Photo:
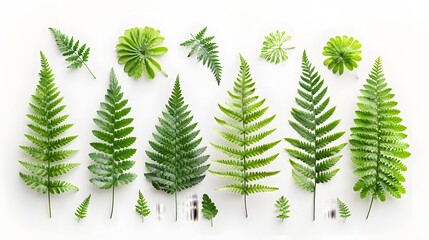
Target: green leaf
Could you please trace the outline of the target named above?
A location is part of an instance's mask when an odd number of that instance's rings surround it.
[[[141,77],[143,72],[148,79],[154,79],[156,75],[156,72],[161,71],[166,77],[167,75],[155,59],[155,58],[164,54],[169,50],[165,47],[158,46],[164,41],[164,38],[160,36],[160,31],[147,26],[144,28],[137,27],[126,30],[123,36],[119,37],[119,42],[116,46],[119,64],[124,64],[124,71],[131,77],[137,79]]]
[[[146,217],[150,214],[150,210],[147,204],[147,202],[145,198],[141,192],[139,189],[139,191],[137,203],[135,206],[136,211],[141,217],[143,223],[145,217]]]
[[[210,68],[219,86],[221,81],[222,69],[219,59],[218,52],[217,48],[218,48],[217,44],[213,42],[214,37],[212,36],[208,37],[204,37],[207,27],[205,27],[195,36],[191,35],[192,38],[180,44],[182,46],[191,47],[191,51],[188,55],[188,58],[195,54],[199,63],[201,60],[203,64]]]
[[[218,212],[218,211],[215,204],[207,194],[203,194],[202,201],[202,213],[203,215],[206,219],[211,221],[211,225],[213,228],[213,220],[216,216]]]
[[[323,49],[323,55],[329,57],[324,60],[323,64],[333,71],[334,74],[338,72],[341,76],[344,71],[344,67],[351,71],[358,66],[357,62],[361,61],[361,45],[358,40],[354,39],[353,37],[343,36],[336,36],[335,38],[331,38]]]
[[[99,118],[93,119],[98,128],[92,131],[93,135],[102,142],[94,142],[90,145],[97,151],[89,154],[89,157],[93,160],[94,164],[88,166],[88,170],[96,176],[89,180],[93,184],[98,188],[103,189],[112,189],[112,198],[114,199],[115,188],[129,183],[135,180],[136,174],[126,172],[134,166],[135,162],[129,159],[135,154],[136,149],[131,148],[137,138],[128,136],[133,132],[133,127],[129,127],[133,120],[127,117],[131,110],[127,105],[128,101],[123,98],[123,93],[114,72],[113,67],[110,73],[110,83],[105,96],[106,101],[99,104],[102,109],[107,109],[108,113],[102,110],[96,111]],[[112,200],[112,205],[110,218],[112,218],[114,202]]]
[[[65,60],[71,63],[68,66],[69,69],[75,69],[80,68],[84,65],[95,79],[95,76],[89,68],[86,63],[88,61],[89,57],[90,48],[85,44],[80,46],[78,41],[74,42],[74,38],[70,37],[58,30],[54,28],[48,28],[53,34],[57,45],[60,51],[63,55],[67,57]]]
[[[155,141],[148,141],[153,151],[146,151],[147,156],[155,162],[146,162],[146,166],[149,171],[144,175],[152,184],[154,188],[176,196],[178,192],[192,187],[200,183],[205,177],[205,171],[209,168],[209,164],[205,164],[209,157],[208,155],[203,155],[207,147],[199,147],[202,139],[197,137],[200,131],[196,129],[197,123],[193,123],[191,113],[185,103],[180,84],[179,76],[177,76],[171,95],[166,106],[167,111],[162,112],[162,116],[159,119],[160,123],[156,126],[157,132],[153,134]],[[177,209],[177,200],[175,208]]]
[[[39,73],[40,78],[35,92],[32,96],[33,101],[29,107],[34,111],[26,116],[34,123],[27,125],[32,132],[24,135],[32,144],[29,146],[19,146],[23,151],[36,160],[35,162],[18,161],[22,166],[28,170],[32,174],[19,173],[20,177],[30,188],[47,195],[48,201],[49,216],[52,217],[50,194],[58,194],[70,191],[78,191],[77,187],[67,182],[61,180],[57,180],[56,177],[63,175],[79,165],[78,163],[56,163],[59,161],[65,160],[77,151],[73,150],[64,150],[63,148],[77,138],[77,136],[62,136],[73,125],[64,123],[69,115],[61,115],[66,106],[62,104],[63,98],[55,84],[54,75],[44,54],[41,51],[41,69]]]
[[[265,41],[263,42],[260,57],[263,58],[268,61],[268,62],[277,64],[283,61],[286,61],[288,58],[286,50],[294,48],[295,47],[288,47],[284,46],[286,42],[291,41],[292,37],[288,35],[287,36],[285,31],[280,32],[278,29],[276,32],[268,33],[270,34],[265,37]]]
[[[281,196],[276,202],[275,204],[277,215],[278,213],[277,218],[281,220],[282,222],[286,219],[290,217],[289,214],[290,212],[289,207],[290,209],[289,201],[283,196]]]
[[[269,192],[277,190],[279,188],[256,184],[249,184],[249,183],[278,174],[280,171],[261,171],[257,169],[268,165],[277,158],[278,154],[275,154],[268,157],[262,157],[266,152],[276,146],[280,141],[262,143],[260,142],[276,130],[274,129],[263,131],[261,130],[274,120],[275,115],[268,118],[262,119],[268,108],[263,106],[265,99],[257,101],[258,97],[254,93],[255,89],[249,66],[245,59],[240,54],[240,71],[234,85],[233,91],[229,92],[230,100],[226,105],[229,107],[219,105],[220,110],[224,113],[226,119],[216,118],[215,119],[223,129],[219,131],[221,136],[228,141],[229,145],[211,144],[217,149],[226,155],[227,159],[215,160],[223,167],[228,168],[228,170],[222,171],[209,171],[214,174],[232,181],[233,182],[217,189],[224,190],[247,196],[254,193]],[[247,206],[247,197],[244,197],[244,204]],[[248,215],[246,206],[245,208],[246,218]]]
[[[75,212],[75,215],[78,219],[78,221],[87,217],[87,213],[89,204],[90,203],[91,195],[92,194],[88,195],[78,207]]]
[[[359,110],[356,111],[355,126],[351,128],[351,137],[350,141],[352,154],[352,161],[356,167],[354,173],[360,178],[356,183],[354,187],[354,191],[360,191],[361,199],[371,195],[371,203],[367,215],[368,219],[374,198],[385,202],[386,196],[386,190],[392,197],[399,198],[406,192],[403,183],[405,179],[401,172],[406,171],[406,166],[402,163],[401,159],[409,158],[410,154],[407,150],[410,146],[402,141],[408,136],[402,132],[406,131],[406,127],[401,125],[402,119],[398,116],[400,111],[394,108],[398,104],[392,100],[393,95],[387,85],[382,69],[381,59],[377,58],[367,81],[363,86],[361,91],[362,95],[358,99],[358,106]]]
[[[337,203],[340,216],[340,217],[344,219],[345,222],[346,220],[346,219],[352,215],[347,205],[338,198],[337,199]]]
[[[324,81],[309,61],[305,50],[302,59],[302,73],[299,84],[298,95],[296,102],[300,108],[292,108],[291,113],[295,121],[289,121],[290,126],[300,135],[302,139],[285,138],[286,141],[294,147],[285,149],[293,159],[289,160],[293,168],[292,175],[297,185],[310,192],[313,192],[313,221],[315,218],[315,205],[317,184],[329,182],[335,176],[339,169],[332,169],[342,156],[338,153],[346,146],[346,143],[332,146],[334,142],[340,139],[344,132],[332,132],[338,125],[340,120],[329,121],[335,111],[335,107],[328,107],[329,103],[329,97],[327,97],[327,87],[323,87]]]

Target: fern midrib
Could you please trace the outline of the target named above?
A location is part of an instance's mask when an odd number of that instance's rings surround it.
[[[51,167],[52,155],[51,157],[52,148],[51,143],[52,145],[52,130],[51,121],[49,120],[49,116],[52,110],[48,107],[51,102],[48,102],[48,100],[51,96],[51,94],[49,94],[48,86],[50,82],[47,78],[43,80],[45,86],[43,86],[44,90],[44,106],[43,106],[46,115],[44,116],[46,121],[46,126],[48,133],[48,135],[46,139],[47,141],[47,166],[47,195],[48,199],[49,215],[50,219],[52,216],[51,205],[51,201],[50,197],[51,193],[51,181],[50,177],[51,171]]]
[[[379,89],[379,81],[376,82],[376,99],[375,97],[377,108],[377,112],[376,117],[377,121],[377,152],[376,171],[376,179],[375,183],[376,189],[375,191],[377,191],[377,189],[379,178],[379,164],[381,152],[380,150],[381,132],[381,128],[380,115],[379,117],[380,112],[380,108]],[[379,74],[377,71],[377,80],[379,79]],[[374,195],[371,197],[374,198]]]
[[[177,102],[179,98],[177,96],[173,96],[176,98],[174,112],[174,159],[174,177],[175,175],[174,184],[174,188],[175,208],[175,220],[177,221],[178,216],[177,215],[178,211],[177,210],[177,171],[178,165],[177,167],[178,153],[177,144],[179,141],[178,142],[177,132],[178,122],[177,124],[178,116],[177,109],[179,109],[179,107],[177,107]]]
[[[199,49],[202,49],[209,60],[207,61],[207,65],[208,67],[209,63],[213,63],[214,61],[214,60],[211,54],[207,50],[203,44],[202,45],[201,40],[197,39],[194,37],[195,40],[199,47]],[[217,76],[217,73],[216,74]]]
[[[244,94],[245,84],[245,79],[242,79],[241,84],[241,101],[242,119],[243,139],[243,189],[244,195],[245,213],[246,217],[248,217],[247,206],[247,183],[246,174],[247,170],[246,151],[246,130],[247,126],[246,125],[246,121],[245,116],[246,118],[245,112],[247,108],[244,103],[244,98],[245,98]]]
[[[112,203],[111,210],[110,219],[112,218],[113,214],[114,205],[115,193],[115,182],[117,181],[116,174],[116,164],[115,153],[116,147],[115,143],[117,138],[116,137],[115,130],[113,127],[113,134],[112,153],[112,196],[111,205]],[[115,99],[113,110],[114,108],[114,122],[113,126],[115,126],[118,120],[117,117],[117,91],[116,91],[118,87],[117,85],[116,87],[112,89],[115,94],[114,95],[114,101]]]

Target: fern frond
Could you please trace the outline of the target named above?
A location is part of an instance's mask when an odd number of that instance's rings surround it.
[[[71,69],[76,69],[85,66],[90,73],[95,80],[95,76],[86,63],[89,58],[90,48],[86,44],[80,45],[80,40],[75,40],[73,36],[71,38],[60,31],[54,28],[48,28],[53,34],[57,45],[62,55],[66,57],[65,61],[71,62],[68,68]]]
[[[51,204],[50,198],[51,194],[58,194],[71,191],[78,191],[77,187],[67,182],[54,179],[63,175],[79,165],[78,163],[58,163],[56,162],[64,160],[78,151],[74,150],[62,150],[62,148],[78,137],[74,136],[63,137],[62,134],[71,128],[74,124],[64,124],[69,115],[60,115],[65,108],[62,104],[63,97],[60,96],[60,92],[55,84],[54,75],[44,54],[40,51],[41,61],[41,69],[39,73],[40,79],[35,92],[32,96],[33,103],[29,103],[33,113],[27,115],[31,122],[28,126],[33,133],[24,135],[33,146],[19,146],[22,150],[37,161],[33,162],[18,161],[22,166],[32,173],[30,174],[19,173],[20,178],[31,188],[48,196],[49,217],[52,217]]]
[[[189,53],[187,57],[190,57],[195,54],[198,61],[202,61],[203,65],[205,65],[210,69],[216,80],[219,86],[221,81],[222,69],[219,59],[218,52],[217,47],[218,49],[217,43],[213,42],[214,36],[206,37],[204,36],[207,29],[207,27],[205,27],[195,36],[191,34],[192,38],[180,44],[182,46],[191,47],[191,51]]]
[[[283,196],[282,196],[276,201],[275,208],[276,206],[277,218],[279,219],[283,222],[286,219],[290,217],[289,214],[290,212],[289,207],[290,209],[289,201]]]
[[[211,222],[211,227],[213,227],[213,220],[216,216],[218,212],[218,209],[217,209],[215,204],[207,194],[203,194],[202,201],[202,213],[205,218]]]
[[[89,154],[93,162],[88,168],[96,177],[90,179],[90,182],[100,189],[112,189],[112,205],[110,215],[111,219],[113,215],[114,201],[116,188],[134,181],[137,176],[136,174],[126,172],[134,166],[135,161],[130,160],[137,150],[132,147],[137,138],[128,136],[132,133],[134,128],[130,126],[134,119],[127,117],[131,110],[131,107],[127,107],[128,100],[123,98],[124,95],[112,67],[110,74],[110,82],[109,87],[105,96],[105,102],[100,103],[101,109],[97,112],[98,118],[94,118],[94,123],[98,126],[98,130],[93,130],[93,135],[101,142],[92,142],[90,145],[97,151]]]
[[[344,219],[345,222],[346,220],[346,219],[352,215],[347,205],[338,198],[337,199],[337,203],[340,216],[340,217]]]
[[[371,201],[367,216],[369,216],[374,199],[378,199],[382,201],[386,201],[386,190],[392,197],[399,198],[405,193],[405,189],[402,183],[406,181],[402,173],[408,169],[402,162],[401,159],[409,158],[410,154],[407,150],[410,146],[403,141],[407,136],[404,132],[407,128],[401,124],[402,120],[399,116],[400,111],[394,107],[398,104],[393,100],[394,95],[388,86],[382,70],[381,58],[377,58],[367,81],[361,90],[361,96],[358,97],[358,109],[356,112],[355,127],[351,128],[351,141],[352,161],[356,167],[355,174],[360,178],[354,186],[354,191],[360,191],[361,199],[371,195]]]
[[[265,131],[259,131],[264,127],[271,123],[275,115],[266,118],[262,118],[268,107],[263,107],[265,99],[258,101],[258,96],[254,96],[255,88],[255,83],[250,74],[250,67],[244,58],[240,55],[241,64],[239,73],[232,92],[228,92],[230,96],[230,102],[225,104],[224,106],[219,104],[219,108],[227,118],[225,119],[215,118],[219,125],[225,128],[226,130],[219,131],[221,136],[231,144],[225,145],[212,144],[212,146],[227,156],[227,158],[215,161],[224,167],[229,168],[227,171],[209,171],[214,174],[229,179],[234,182],[217,189],[242,194],[244,197],[245,213],[247,218],[247,196],[254,193],[277,191],[278,188],[257,184],[250,184],[256,181],[275,175],[280,171],[258,171],[254,170],[267,165],[275,160],[278,154],[271,155],[270,157],[262,157],[266,152],[275,146],[281,141],[276,141],[264,144],[256,145],[276,130],[272,129]]]
[[[160,124],[156,126],[157,133],[153,133],[154,141],[148,141],[154,151],[146,151],[147,156],[155,163],[146,162],[146,166],[149,171],[144,175],[152,184],[155,189],[163,191],[169,194],[174,194],[175,198],[176,220],[177,222],[177,193],[183,190],[193,187],[202,181],[205,177],[205,171],[209,168],[209,164],[205,164],[209,157],[208,155],[203,155],[207,147],[200,147],[202,138],[198,137],[200,131],[196,129],[197,123],[192,122],[193,118],[187,104],[185,104],[180,85],[179,76],[177,76],[172,93],[166,106],[167,111],[162,112],[162,116],[159,119]]]
[[[292,37],[288,35],[287,36],[285,31],[280,32],[278,29],[276,32],[268,33],[270,34],[265,37],[265,41],[263,42],[260,57],[271,63],[273,63],[277,64],[283,61],[286,61],[288,58],[286,50],[292,49],[295,47],[286,47],[284,46],[286,42],[291,41]]]
[[[83,201],[78,207],[75,212],[75,215],[78,219],[78,221],[87,217],[87,213],[89,204],[90,203],[91,195],[90,193],[90,195],[83,200]]]
[[[139,189],[139,196],[137,202],[137,203],[135,206],[136,211],[141,217],[143,223],[145,217],[146,217],[150,214],[150,210],[147,204],[147,201]]]
[[[316,192],[317,184],[327,182],[335,176],[339,169],[332,169],[342,156],[337,154],[347,145],[344,143],[332,146],[332,143],[340,139],[344,132],[331,133],[339,123],[339,120],[329,121],[335,111],[335,107],[329,108],[329,97],[326,97],[327,87],[324,87],[324,81],[309,61],[305,50],[302,59],[302,71],[301,79],[299,83],[301,87],[298,91],[299,96],[295,99],[300,108],[292,108],[291,114],[295,121],[288,121],[291,126],[302,138],[301,140],[289,138],[284,139],[295,148],[287,148],[286,150],[292,158],[290,162],[293,168],[292,172],[292,176],[297,184],[304,189],[313,193],[313,220],[315,220],[315,212]]]

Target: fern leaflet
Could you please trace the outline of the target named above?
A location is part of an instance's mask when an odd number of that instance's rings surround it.
[[[344,132],[330,133],[335,129],[341,120],[328,121],[335,111],[335,107],[329,108],[330,97],[325,97],[328,88],[323,86],[324,81],[309,61],[304,50],[302,61],[302,70],[301,80],[299,83],[301,87],[298,91],[299,97],[295,98],[296,102],[301,108],[292,108],[291,114],[296,121],[289,121],[290,126],[303,138],[302,140],[287,138],[284,139],[295,148],[288,148],[286,150],[292,158],[290,162],[293,168],[292,175],[296,183],[301,187],[308,191],[313,192],[313,220],[315,220],[316,192],[317,183],[325,183],[332,179],[340,169],[332,169],[342,156],[337,154],[346,146],[346,142],[332,147],[331,144],[342,136]]]
[[[352,215],[347,205],[338,198],[337,197],[337,202],[338,208],[340,215],[340,217],[344,219],[345,222],[346,220],[346,219]]]
[[[147,201],[139,189],[139,197],[137,201],[137,205],[135,205],[136,212],[141,216],[142,222],[143,222],[145,217],[146,217],[150,214],[150,210],[147,204]]]
[[[286,219],[290,217],[289,214],[290,212],[289,207],[290,209],[289,201],[283,196],[282,196],[276,201],[275,208],[276,206],[277,215],[278,213],[277,218],[281,220],[282,222]]]
[[[102,142],[92,142],[91,145],[97,151],[89,154],[94,163],[88,167],[89,171],[93,173],[96,177],[90,179],[90,182],[100,189],[112,189],[112,197],[110,219],[113,215],[115,193],[115,188],[129,183],[135,180],[137,174],[126,172],[134,166],[135,161],[130,160],[137,150],[131,147],[137,139],[129,136],[132,132],[134,128],[130,125],[134,120],[126,116],[131,112],[131,107],[126,107],[128,100],[123,99],[123,93],[114,72],[113,67],[110,74],[110,83],[105,97],[106,101],[100,103],[101,110],[97,111],[99,118],[94,118],[94,123],[100,128],[92,131],[93,135]]]
[[[218,123],[228,131],[220,130],[219,134],[235,147],[212,144],[216,149],[225,154],[228,158],[215,161],[231,170],[225,171],[209,171],[218,176],[234,181],[235,183],[229,184],[217,189],[243,194],[244,200],[245,217],[248,217],[247,206],[247,196],[251,194],[278,190],[278,188],[264,185],[251,183],[277,174],[280,171],[256,171],[256,169],[270,164],[279,154],[275,154],[265,158],[259,157],[278,144],[280,141],[271,142],[254,146],[275,131],[275,129],[259,132],[264,127],[270,123],[274,119],[275,115],[264,119],[260,119],[269,107],[262,107],[266,99],[258,100],[259,97],[254,95],[255,89],[255,84],[250,74],[250,69],[248,64],[244,58],[240,55],[240,71],[234,85],[233,92],[228,91],[231,101],[224,106],[218,105],[220,109],[229,119],[225,120],[218,118],[214,118]]]
[[[78,207],[75,212],[75,216],[78,218],[78,222],[82,219],[86,218],[87,216],[88,207],[90,202],[91,197],[91,193],[90,195],[83,200],[83,201]]]
[[[197,123],[192,123],[193,117],[188,109],[188,105],[185,104],[180,85],[179,76],[177,76],[172,93],[166,106],[167,111],[162,112],[162,116],[159,119],[160,124],[156,126],[157,132],[152,134],[155,141],[148,141],[154,151],[146,151],[147,156],[155,162],[145,162],[149,173],[145,173],[145,177],[150,181],[155,189],[163,191],[169,194],[174,194],[175,204],[175,218],[177,222],[177,193],[183,190],[193,187],[202,181],[205,177],[205,171],[209,168],[209,164],[205,164],[209,157],[208,155],[203,155],[207,147],[199,147],[203,138],[197,138],[199,134],[200,130],[195,130]]]
[[[216,216],[218,212],[218,211],[215,204],[207,194],[203,194],[202,201],[202,212],[203,216],[211,222],[211,227],[213,227],[213,220]]]

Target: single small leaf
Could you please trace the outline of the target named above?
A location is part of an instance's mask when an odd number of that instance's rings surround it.
[[[211,225],[213,228],[213,220],[216,216],[218,212],[218,211],[215,204],[207,194],[203,194],[202,201],[202,213],[205,218],[211,221]]]
[[[75,212],[75,215],[78,219],[78,221],[87,217],[87,213],[89,204],[90,203],[91,195],[90,193],[90,195],[83,200],[83,201],[78,207]]]

